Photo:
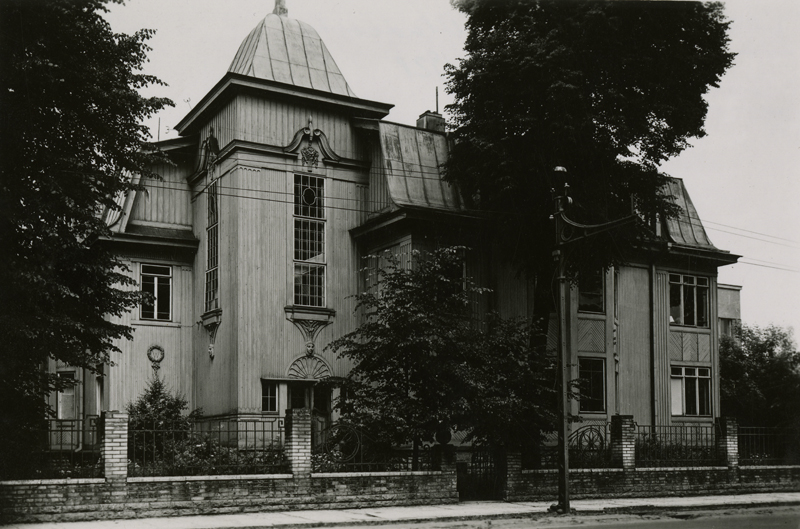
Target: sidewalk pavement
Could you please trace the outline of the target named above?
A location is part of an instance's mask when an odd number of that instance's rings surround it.
[[[552,502],[517,502],[478,501],[444,505],[391,507],[333,510],[313,510],[192,516],[75,522],[20,524],[13,524],[7,527],[25,529],[237,529],[325,527],[366,524],[380,524],[513,518],[546,513]],[[673,510],[755,506],[800,505],[800,492],[707,496],[571,500],[571,507],[579,513],[597,513],[655,509]]]

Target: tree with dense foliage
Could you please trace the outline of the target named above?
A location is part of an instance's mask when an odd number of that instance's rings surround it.
[[[720,341],[720,375],[721,415],[736,417],[742,426],[789,426],[800,429],[800,355],[790,330],[775,326],[760,327],[743,324],[733,336],[723,336]]]
[[[129,175],[155,176],[145,168],[158,156],[142,148],[150,133],[141,122],[171,102],[167,99],[141,96],[138,90],[161,82],[142,72],[152,31],[144,29],[132,35],[114,33],[103,17],[106,0],[52,0],[45,2],[6,0],[0,3],[0,144],[4,150],[0,170],[0,243],[4,255],[0,262],[0,397],[3,403],[0,428],[17,436],[2,435],[1,453],[8,455],[26,447],[24,432],[38,426],[47,413],[46,396],[66,383],[45,369],[50,360],[97,372],[116,348],[113,340],[131,337],[131,328],[110,321],[134,307],[141,299],[122,263],[97,242],[110,233],[100,214],[107,208],[118,209],[114,199],[132,187]]]
[[[566,166],[573,204],[566,214],[578,222],[599,224],[630,215],[632,200],[641,218],[635,227],[584,241],[568,258],[569,271],[594,270],[623,259],[636,242],[651,236],[652,220],[676,214],[676,208],[663,191],[666,176],[657,170],[660,163],[686,149],[690,138],[705,136],[703,126],[707,110],[704,94],[718,83],[735,56],[728,49],[728,25],[721,4],[692,2],[625,2],[537,0],[451,0],[467,17],[466,58],[446,67],[447,87],[455,102],[447,108],[452,114],[452,148],[445,169],[447,179],[457,183],[470,207],[493,213],[501,239],[531,276],[552,277],[553,226],[549,218],[553,208],[550,190],[562,191],[563,177],[553,173],[555,166]],[[549,281],[538,281],[537,311],[551,311]]]
[[[357,296],[357,308],[365,319],[357,329],[332,342],[328,348],[355,365],[346,378],[335,382],[341,385],[343,397],[338,404],[345,422],[357,426],[374,438],[396,445],[412,443],[416,446],[433,440],[437,433],[453,429],[467,432],[478,441],[486,441],[496,445],[519,443],[525,436],[549,425],[551,420],[552,378],[548,379],[549,358],[530,349],[530,330],[522,323],[490,318],[485,322],[474,321],[472,300],[486,290],[476,287],[470,278],[464,276],[464,247],[449,247],[428,254],[414,253],[412,266],[406,268],[392,255],[382,256],[387,265],[370,271],[378,275],[377,284]]]

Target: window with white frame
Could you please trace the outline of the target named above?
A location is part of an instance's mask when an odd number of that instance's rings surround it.
[[[579,357],[578,361],[580,393],[581,395],[579,407],[581,412],[592,412],[597,413],[606,411],[605,364],[605,360],[601,358]]]
[[[669,274],[670,291],[670,324],[699,327],[709,327],[709,278],[682,274]]]
[[[141,264],[141,289],[147,295],[140,307],[140,319],[145,320],[171,321],[172,317],[171,307],[172,299],[172,266],[148,264]]]
[[[278,383],[273,381],[261,380],[262,400],[262,412],[273,413],[278,413]]]
[[[672,416],[711,416],[711,385],[710,368],[702,367],[672,367],[670,384],[671,388],[671,402]]]
[[[218,273],[219,263],[219,245],[218,184],[216,179],[209,186],[207,190],[207,255],[205,285],[205,310],[206,312],[219,308],[218,292],[219,286],[219,277]]]
[[[293,260],[294,274],[294,292],[293,299],[295,305],[315,307],[324,307],[326,303],[326,224],[324,204],[324,178],[305,175],[294,175],[294,210],[293,214],[294,244]]]

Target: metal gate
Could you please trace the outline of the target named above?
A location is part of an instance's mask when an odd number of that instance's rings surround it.
[[[491,450],[481,447],[474,447],[472,451],[468,462],[458,462],[457,467],[457,486],[460,501],[473,500],[502,500],[503,482],[506,473],[497,468],[496,457]]]

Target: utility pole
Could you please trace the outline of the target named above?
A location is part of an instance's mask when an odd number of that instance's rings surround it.
[[[634,214],[607,223],[592,225],[585,225],[570,220],[566,215],[565,210],[573,202],[569,195],[569,186],[566,182],[566,167],[554,167],[554,171],[564,178],[564,190],[562,195],[557,196],[553,188],[551,191],[554,203],[553,215],[555,234],[555,249],[552,254],[558,264],[557,268],[559,288],[558,303],[558,360],[560,403],[560,422],[558,432],[558,503],[554,509],[559,513],[570,514],[569,482],[569,394],[570,372],[569,367],[570,353],[567,297],[569,293],[566,275],[566,245],[631,223],[636,219]]]
[[[558,302],[558,350],[559,394],[560,420],[558,432],[558,503],[556,508],[559,513],[570,513],[569,484],[569,449],[568,445],[569,433],[569,401],[568,397],[569,387],[569,354],[567,328],[567,289],[565,271],[565,252],[561,242],[562,235],[564,231],[564,210],[571,201],[568,195],[568,184],[565,183],[563,196],[556,196],[553,189],[554,207],[553,218],[555,222],[556,248],[553,252],[554,259],[558,261],[558,285],[559,289]],[[566,169],[562,167],[556,167],[553,171],[566,174]]]

